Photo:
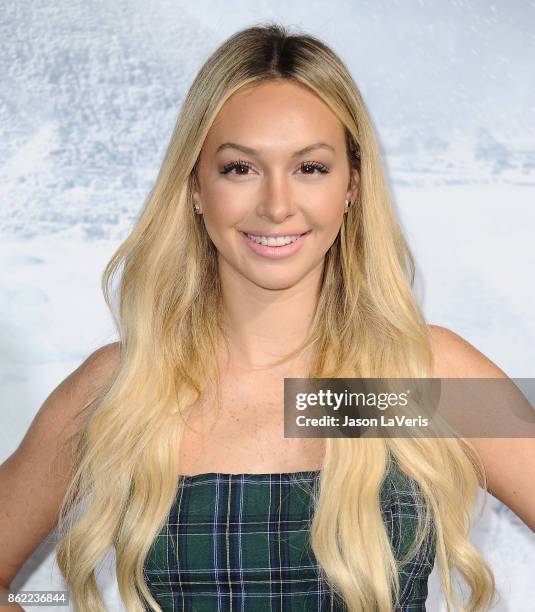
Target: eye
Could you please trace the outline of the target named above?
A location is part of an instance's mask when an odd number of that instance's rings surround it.
[[[224,166],[220,174],[230,174],[235,169],[239,171],[234,175],[242,176],[246,176],[248,171],[253,167],[247,161],[238,160],[229,163]],[[321,174],[325,174],[329,172],[327,167],[323,164],[319,162],[303,162],[300,167],[306,170],[303,174],[314,174],[315,169]]]
[[[251,165],[247,162],[239,160],[235,161],[229,163],[225,165],[221,173],[225,175],[230,173],[233,169],[237,169],[241,170],[236,174],[239,176],[244,176],[246,175],[244,171],[251,169]]]
[[[301,167],[305,167],[308,170],[312,169],[313,170],[318,170],[320,174],[324,174],[328,173],[328,171],[327,167],[323,164],[319,162],[304,162]],[[304,173],[307,174],[307,172]]]

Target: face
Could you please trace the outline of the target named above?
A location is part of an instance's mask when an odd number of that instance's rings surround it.
[[[285,80],[264,83],[238,91],[225,102],[211,127],[202,148],[198,166],[198,183],[193,195],[198,204],[208,233],[218,251],[218,263],[222,281],[226,273],[237,273],[256,285],[270,289],[289,288],[311,274],[322,272],[324,256],[335,240],[343,220],[346,196],[354,202],[357,194],[358,172],[350,167],[347,155],[343,125],[325,103],[304,86]],[[278,234],[277,244],[270,240],[259,238],[260,234]],[[257,240],[248,238],[246,234],[257,236]]]

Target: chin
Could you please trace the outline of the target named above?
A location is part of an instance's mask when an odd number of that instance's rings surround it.
[[[281,274],[280,271],[278,273],[274,271],[273,274],[251,275],[249,277],[250,281],[258,286],[268,290],[283,290],[292,288],[300,282],[306,275],[308,271],[303,271],[302,274]]]

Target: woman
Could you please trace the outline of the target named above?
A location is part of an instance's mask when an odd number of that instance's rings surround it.
[[[118,586],[127,610],[345,610],[356,611],[425,610],[428,577],[436,557],[447,603],[461,610],[487,610],[495,596],[492,571],[469,541],[470,516],[480,487],[488,488],[533,528],[535,519],[526,473],[510,461],[513,453],[528,460],[533,447],[527,441],[393,438],[283,438],[284,377],[505,377],[504,373],[454,332],[426,324],[412,292],[414,264],[392,210],[374,129],[360,93],[343,63],[326,45],[310,35],[291,35],[281,26],[270,24],[239,31],[218,48],[203,66],[186,97],[157,181],[139,220],[104,271],[104,292],[112,309],[111,280],[122,267],[117,322],[121,341],[98,350],[48,397],[20,448],[2,467],[1,484],[12,491],[1,527],[4,542],[2,577],[6,586],[59,516],[62,535],[56,556],[77,610],[104,610],[95,582],[95,568],[111,546],[116,548]],[[40,517],[28,531],[21,483],[34,486],[33,503]],[[464,607],[450,581],[453,568],[465,579],[471,594]],[[59,440],[62,452],[53,460],[56,480],[37,485]],[[30,475],[25,459],[35,465]]]

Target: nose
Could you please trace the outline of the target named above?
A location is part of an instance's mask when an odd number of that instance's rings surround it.
[[[295,196],[287,178],[281,174],[273,174],[265,179],[265,187],[256,208],[257,214],[273,223],[282,223],[288,216],[292,216],[296,211],[296,205],[294,201]]]

